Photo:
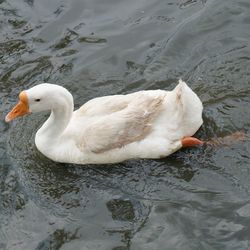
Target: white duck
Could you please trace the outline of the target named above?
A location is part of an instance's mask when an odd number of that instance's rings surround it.
[[[115,163],[134,158],[159,158],[164,157],[176,151],[184,146],[191,146],[204,143],[203,142],[191,136],[198,130],[202,123],[202,103],[195,93],[184,82],[180,80],[178,85],[173,91],[155,90],[141,91],[125,95],[117,95],[101,97],[90,100],[74,112],[73,96],[64,88],[57,85],[45,83],[35,86],[27,90],[23,91],[19,94],[19,103],[8,114],[5,119],[8,122],[22,115],[48,110],[52,110],[48,119],[38,131],[35,138],[35,143],[39,151],[52,160],[60,162],[83,164]]]

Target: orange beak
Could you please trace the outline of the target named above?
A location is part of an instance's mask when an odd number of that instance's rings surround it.
[[[6,114],[5,121],[8,122],[9,122],[20,116],[31,113],[29,111],[28,98],[26,93],[24,92],[26,91],[22,91],[19,95],[19,101],[7,115]]]

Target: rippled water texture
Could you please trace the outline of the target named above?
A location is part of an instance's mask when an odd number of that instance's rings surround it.
[[[48,249],[79,250],[155,250],[250,249],[250,145],[248,139],[226,146],[197,148],[182,150],[163,160],[136,160],[108,166],[81,166],[54,163],[40,154],[34,146],[34,133],[46,118],[47,114],[34,115],[19,119],[10,124],[4,123],[4,116],[15,102],[20,91],[42,82],[61,84],[70,90],[74,97],[76,108],[91,98],[104,95],[125,93],[145,89],[172,89],[181,76],[197,92],[204,104],[204,123],[197,136],[204,139],[220,137],[242,130],[249,136],[250,122],[250,5],[249,0],[72,0],[0,0],[0,114],[0,250],[43,250]]]

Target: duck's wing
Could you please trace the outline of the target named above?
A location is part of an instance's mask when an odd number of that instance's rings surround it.
[[[79,108],[76,112],[78,116],[84,116],[82,117],[91,116],[101,116],[111,114],[122,110],[126,108],[129,104],[131,102],[136,98],[136,96],[140,95],[140,91],[136,93],[125,95],[118,95],[99,97],[95,98],[89,101]]]
[[[78,147],[82,150],[88,150],[94,153],[102,153],[116,148],[120,148],[130,143],[144,139],[152,130],[154,121],[163,109],[164,95],[154,96],[150,96],[142,94],[136,99],[131,102],[123,109],[118,111],[111,114],[105,115],[96,120],[89,125],[84,130],[83,134],[77,144]]]

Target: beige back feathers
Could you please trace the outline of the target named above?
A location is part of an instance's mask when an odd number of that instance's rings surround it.
[[[114,104],[114,113],[107,116],[103,116],[96,120],[92,123],[85,129],[82,137],[78,146],[81,150],[86,149],[94,153],[102,153],[113,149],[120,148],[130,143],[142,140],[152,131],[152,125],[157,116],[159,115],[163,108],[164,95],[156,96],[151,96],[142,94],[127,105],[122,105],[122,109],[118,104],[116,108],[115,103]]]

